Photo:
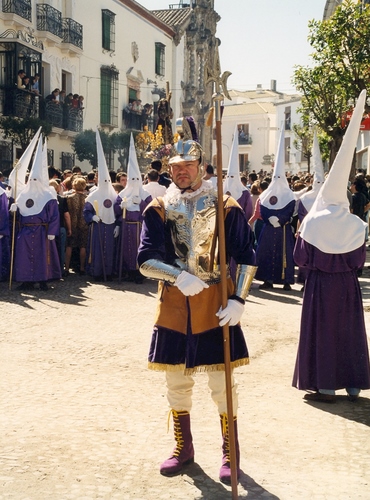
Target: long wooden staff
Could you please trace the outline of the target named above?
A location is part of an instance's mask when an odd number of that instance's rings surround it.
[[[14,263],[15,238],[16,224],[16,211],[14,211],[13,214],[12,238],[11,247],[11,254],[10,267],[9,286],[9,290],[13,289],[12,288],[12,279]],[[14,193],[13,200],[14,198],[14,203],[16,202],[17,190],[17,186],[18,170],[17,165],[13,168],[16,168],[15,177],[15,182]]]
[[[223,198],[222,159],[221,111],[221,103],[224,99],[224,95],[229,98],[226,85],[226,81],[231,72],[226,72],[220,75],[220,67],[218,53],[218,49],[216,49],[215,61],[214,68],[208,69],[206,74],[207,82],[215,82],[216,92],[213,96],[216,126],[216,134],[217,170],[218,202],[217,219],[219,262],[220,267],[221,283],[222,309],[226,309],[228,300],[227,285],[227,278],[226,255]],[[228,425],[230,450],[230,460],[232,499],[237,500],[238,496],[238,490],[235,429],[234,424],[231,375],[230,335],[228,323],[223,328],[224,354],[225,375]],[[223,93],[220,91],[222,86]]]
[[[100,248],[102,263],[103,274],[104,282],[108,281],[107,280],[106,274],[105,263],[103,247],[101,232],[101,220],[99,220],[97,229],[98,231],[99,244]],[[98,209],[98,201],[94,199],[94,208],[97,216],[99,216]]]

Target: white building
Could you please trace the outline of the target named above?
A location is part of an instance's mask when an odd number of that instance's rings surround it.
[[[207,143],[210,157],[211,133],[204,128],[204,117],[211,104],[212,88],[204,83],[204,69],[214,55],[216,24],[220,18],[214,10],[214,0],[200,0],[166,10],[150,12],[134,0],[3,0],[0,10],[0,114],[25,118],[29,116],[45,118],[54,126],[48,140],[49,164],[59,169],[71,168],[75,164],[81,165],[84,170],[91,170],[88,162],[79,162],[73,153],[71,142],[78,132],[99,127],[108,132],[117,132],[126,128],[138,129],[137,124],[124,122],[124,109],[129,103],[140,98],[142,106],[165,96],[168,87],[172,94],[171,103],[174,119],[184,115],[193,115],[201,132],[201,143]],[[84,96],[83,110],[64,113],[61,108],[44,100],[55,89]],[[17,87],[17,74],[21,68],[30,76],[40,73],[40,95]],[[22,152],[3,139],[0,143],[0,169],[5,171]],[[108,160],[111,168],[118,169],[117,157],[111,156]]]
[[[297,109],[300,103],[300,96],[284,94],[276,91],[276,83],[273,79],[272,86],[273,90],[264,90],[259,84],[255,91],[246,91],[242,92],[234,90],[229,92],[232,101],[226,100],[222,120],[222,132],[223,154],[222,161],[223,169],[227,168],[229,155],[236,124],[239,135],[239,166],[241,172],[266,170],[269,172],[272,168],[282,125],[285,129],[286,171],[294,173],[307,170],[307,163],[302,157],[301,152],[295,149],[294,144],[295,137],[292,128],[294,124],[300,124],[300,117]],[[216,145],[214,140],[213,149],[213,163],[216,164]]]

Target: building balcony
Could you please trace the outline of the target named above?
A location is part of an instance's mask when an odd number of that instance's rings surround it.
[[[33,92],[23,89],[2,88],[0,91],[0,112],[5,116],[14,116],[20,118],[26,118],[31,117],[38,118],[40,113],[40,97]]]
[[[62,31],[62,13],[53,7],[47,4],[37,4],[37,27],[38,31],[43,32],[44,37],[50,42],[55,44],[60,42],[63,36]]]
[[[83,121],[82,110],[74,108],[70,108],[62,103],[57,103],[50,101],[45,104],[44,119],[47,120],[54,128],[61,129],[61,135],[70,135],[65,133],[65,131],[75,132],[80,133],[83,129]]]
[[[238,144],[241,145],[251,145],[253,141],[251,135],[247,134],[246,134],[243,136],[239,135],[238,138]]]
[[[2,5],[2,14],[1,16],[4,21],[4,25],[11,25],[16,28],[19,27],[30,27],[32,20],[32,11],[31,0],[3,0]]]
[[[83,26],[74,20],[69,18],[63,18],[62,27],[62,38],[63,38],[61,46],[62,50],[67,51],[72,55],[78,55],[82,54],[83,44]]]

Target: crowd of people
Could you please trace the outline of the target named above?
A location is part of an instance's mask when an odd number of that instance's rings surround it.
[[[63,89],[56,88],[44,97],[41,92],[40,74],[36,73],[31,78],[23,69],[18,71],[16,88],[25,92],[24,97],[24,102],[30,106],[23,109],[23,112],[33,113],[30,107],[31,101],[31,95],[34,94],[38,99],[38,105],[37,107],[40,117],[45,118],[51,110],[57,111],[62,115],[63,125],[64,128],[68,128],[68,122],[70,113],[75,112],[78,118],[82,119],[82,112],[84,108],[84,96],[73,92],[68,93]],[[59,107],[57,108],[53,108],[54,105]]]
[[[240,472],[237,426],[237,391],[232,369],[248,364],[249,356],[240,321],[254,275],[264,293],[278,285],[288,292],[295,281],[296,267],[304,290],[300,337],[292,386],[305,391],[305,400],[334,403],[336,389],[345,389],[351,402],[358,399],[361,390],[370,388],[370,368],[359,279],[366,257],[367,215],[370,207],[369,178],[360,168],[349,186],[348,180],[366,95],[362,94],[330,173],[325,177],[316,135],[313,142],[313,174],[286,175],[284,160],[284,130],[281,131],[274,168],[271,173],[263,171],[240,175],[237,157],[238,136],[236,132],[226,174],[222,180],[223,202],[218,201],[217,179],[211,164],[204,166],[204,152],[196,140],[183,138],[174,145],[168,162],[170,177],[162,169],[162,161],[154,160],[145,176],[140,171],[131,134],[127,173],[108,171],[98,129],[96,133],[98,168],[84,175],[79,167],[61,173],[50,167],[46,175],[42,140],[35,137],[35,156],[26,183],[16,196],[14,178],[0,184],[0,248],[1,278],[17,281],[19,290],[48,290],[48,283],[74,272],[97,281],[124,280],[139,284],[146,278],[158,280],[158,302],[148,359],[150,369],[165,372],[168,402],[174,425],[175,449],[159,468],[162,475],[175,475],[195,459],[190,417],[195,372],[207,372],[211,394],[219,412],[222,440],[221,482],[231,483],[230,435],[234,436],[237,476]],[[222,298],[223,286],[217,251],[220,241],[215,220],[221,206],[223,213],[227,276],[227,303]],[[223,326],[230,326],[230,389],[232,396],[232,422],[226,396]]]

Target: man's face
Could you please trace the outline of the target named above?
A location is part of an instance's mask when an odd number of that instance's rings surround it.
[[[120,184],[124,187],[126,187],[127,183],[127,177],[125,176],[121,176],[120,179],[119,183],[120,181]]]
[[[184,189],[190,186],[196,180],[198,176],[199,160],[186,161],[184,160],[176,163],[172,163],[170,167],[171,169],[171,175],[174,182],[180,189]],[[201,180],[193,187],[194,190],[199,188],[201,184]]]

